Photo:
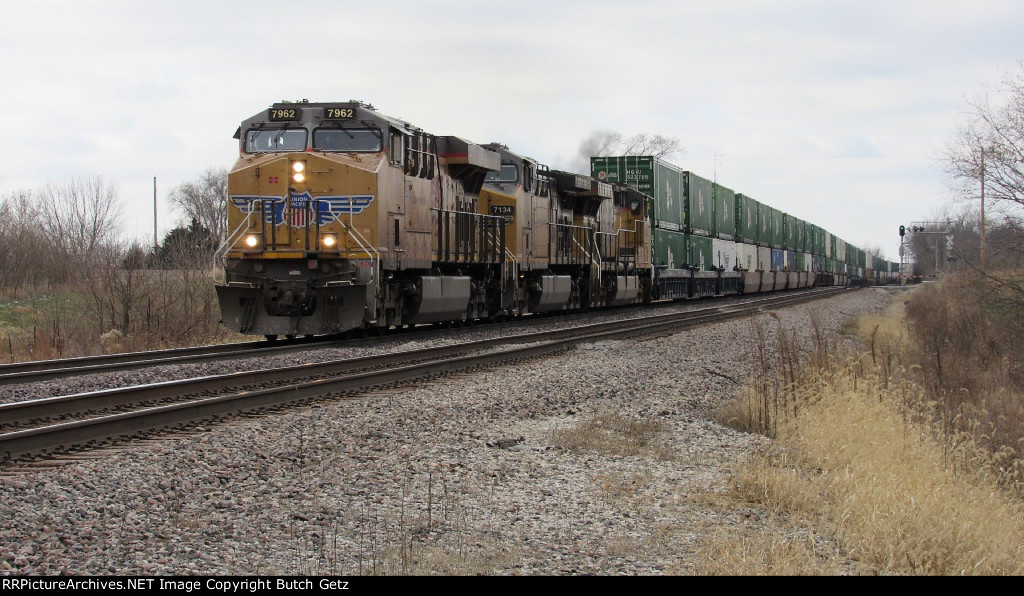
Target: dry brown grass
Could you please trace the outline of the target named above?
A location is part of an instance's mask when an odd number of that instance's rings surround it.
[[[853,370],[837,379],[841,383],[823,389],[816,401],[807,405],[799,418],[787,419],[780,426],[778,441],[790,449],[754,467],[738,480],[739,491],[761,497],[769,505],[820,517],[844,544],[850,555],[872,565],[883,573],[966,574],[1018,574],[1024,571],[1024,519],[1020,504],[983,474],[967,474],[961,466],[951,466],[949,452],[933,440],[928,428],[921,428],[894,402],[879,398],[879,384],[860,379],[858,391],[851,390]]]
[[[972,424],[965,419],[965,407],[949,412],[950,401],[935,398],[936,384],[922,374],[912,334],[901,319],[903,303],[898,301],[885,316],[863,318],[846,329],[860,338],[863,348],[855,354],[832,353],[827,361],[786,350],[785,340],[777,351],[765,346],[762,350],[792,362],[775,362],[767,369],[777,380],[756,380],[724,416],[747,428],[758,428],[776,438],[773,450],[736,477],[736,495],[812,520],[839,542],[843,558],[860,563],[860,572],[942,575],[976,574],[1013,575],[1024,573],[1024,508],[1016,492],[1019,458],[978,438],[980,421],[999,414],[987,413]],[[751,561],[751,569],[786,574],[808,561],[799,545],[751,545],[725,542],[708,548],[720,559]],[[973,406],[975,413],[992,404],[978,401]],[[832,573],[816,566],[811,573]],[[787,555],[806,562],[794,564]]]
[[[637,418],[623,413],[610,410],[601,410],[586,416],[578,423],[570,427],[555,429],[552,434],[552,444],[574,453],[582,453],[591,452],[605,455],[650,457],[660,460],[672,460],[675,454],[662,438],[667,429],[665,424],[657,420]]]
[[[244,337],[227,330],[218,324],[220,315],[214,287],[208,271],[147,270],[135,271],[115,269],[95,278],[64,287],[0,303],[0,361],[11,362],[76,357],[89,355],[180,347],[238,340]]]
[[[800,575],[843,575],[843,564],[836,553],[822,548],[817,542],[813,533],[808,532],[801,536],[790,538],[763,532],[751,533],[737,537],[734,532],[715,531],[704,539],[705,547],[701,549],[701,562],[698,570],[701,575],[730,576],[777,575],[795,576]]]

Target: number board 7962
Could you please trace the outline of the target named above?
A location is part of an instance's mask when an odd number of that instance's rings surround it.
[[[356,116],[356,110],[354,105],[344,105],[330,106],[325,106],[322,118],[325,120],[345,120],[354,119]]]
[[[297,121],[301,119],[301,112],[298,108],[290,107],[279,107],[275,106],[268,110],[268,120],[275,122],[280,122]]]

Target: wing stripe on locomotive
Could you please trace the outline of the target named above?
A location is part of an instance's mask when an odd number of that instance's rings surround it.
[[[312,197],[308,192],[298,194],[291,194],[288,222],[293,227],[304,227],[307,221],[306,214],[314,209],[314,203],[321,203],[319,225],[325,226],[344,214],[358,215],[371,205],[375,199],[375,195],[349,195]],[[285,222],[285,197],[269,195],[260,196],[242,195],[230,195],[230,200],[242,213],[250,214],[257,208],[256,203],[262,201],[265,221],[269,224],[280,225]]]

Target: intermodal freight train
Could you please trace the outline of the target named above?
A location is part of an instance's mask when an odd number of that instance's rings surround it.
[[[269,337],[343,333],[351,330],[520,316],[531,313],[581,310],[667,299],[679,299],[890,279],[893,267],[860,251],[818,228],[653,157],[593,158],[591,176],[555,170],[497,143],[480,145],[455,136],[435,136],[399,119],[388,117],[363,102],[316,103],[304,101],[277,103],[244,121],[236,132],[241,154],[228,176],[228,238],[217,254],[217,289],[224,325],[232,330]]]

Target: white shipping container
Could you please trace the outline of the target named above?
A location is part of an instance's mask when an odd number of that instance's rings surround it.
[[[758,248],[756,245],[741,243],[737,243],[737,260],[739,268],[749,271],[755,271],[759,269],[758,264]]]
[[[737,252],[736,243],[731,240],[721,240],[716,238],[712,240],[712,248],[715,267],[729,271],[733,270],[737,262]]]
[[[766,246],[762,247],[759,246],[757,251],[758,257],[758,270],[767,271],[771,270],[771,248]]]

